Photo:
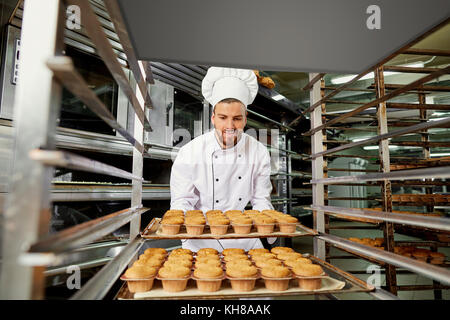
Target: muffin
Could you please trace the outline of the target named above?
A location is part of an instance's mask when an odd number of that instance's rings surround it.
[[[261,212],[257,210],[245,210],[243,213],[249,215],[258,214]]]
[[[322,282],[322,278],[313,278],[316,276],[320,276],[323,274],[323,270],[320,265],[312,264],[301,263],[293,267],[293,272],[298,278],[298,284],[300,288],[307,290],[316,290],[321,288]],[[301,278],[306,277],[308,278]]]
[[[141,259],[134,261],[135,262],[131,265],[134,266],[147,266],[146,263],[146,259]]]
[[[278,257],[275,254],[271,253],[261,253],[259,254],[258,254],[251,256],[252,261],[265,260],[270,259],[274,259]]]
[[[294,252],[291,252],[287,253],[281,253],[277,255],[277,258],[284,261],[285,260],[291,260],[295,259],[302,258],[302,255],[300,253]]]
[[[255,261],[255,265],[259,268],[269,267],[270,266],[282,266],[282,262],[280,260],[276,259],[262,259],[264,260],[259,260]]]
[[[276,254],[292,252],[293,252],[295,251],[291,248],[287,247],[275,247],[273,248],[272,248],[270,252]]]
[[[240,259],[236,260],[232,260],[225,263],[225,268],[231,267],[232,268],[238,266],[252,266],[253,264],[250,260]]]
[[[244,216],[233,219],[231,223],[232,226],[235,234],[249,234],[251,230],[253,221],[250,217],[249,217]]]
[[[144,266],[132,266],[125,271],[124,278],[127,282],[128,288],[131,293],[142,292],[150,291],[153,285],[154,279],[157,269],[152,267]]]
[[[265,283],[266,289],[276,291],[283,291],[287,290],[289,286],[289,282],[291,278],[291,271],[287,267],[281,266],[266,266],[261,269],[261,274],[263,278]]]
[[[284,265],[291,268],[295,267],[296,265],[301,263],[312,264],[312,261],[310,259],[304,258],[296,258],[298,259],[287,260],[283,261]]]
[[[179,292],[185,290],[191,272],[190,268],[185,267],[176,265],[172,265],[168,266],[164,266],[159,270],[158,275],[158,279],[161,279],[164,291],[173,292]]]
[[[211,260],[220,261],[220,259],[219,255],[213,254],[207,254],[209,255],[205,255],[197,256],[196,258],[196,262],[206,260]]]
[[[232,266],[227,266],[226,273],[231,283],[232,289],[239,292],[245,292],[253,290],[258,275],[258,271],[256,267],[236,264]]]
[[[172,255],[183,254],[188,254],[192,256],[193,254],[193,253],[190,249],[178,248],[173,250],[172,250],[170,254]]]
[[[252,249],[248,251],[248,254],[252,256],[253,255],[255,255],[263,253],[269,253],[271,252],[267,249],[263,248],[255,248],[257,249]]]
[[[214,292],[219,290],[222,282],[223,276],[223,269],[219,267],[213,266],[201,266],[203,267],[196,268],[193,275],[194,275],[197,285],[198,290],[204,292]]]
[[[297,224],[298,223],[298,219],[294,217],[289,215],[287,215],[280,217],[276,218],[279,226],[280,232],[285,233],[295,233]]]
[[[244,254],[229,254],[225,256],[224,255],[223,259],[226,263],[227,262],[235,260],[248,260],[248,256]]]
[[[203,216],[193,217],[195,216],[185,218],[185,223],[186,231],[188,235],[199,235],[203,234],[206,221],[204,217]]]
[[[222,268],[222,265],[220,260],[208,259],[203,259],[205,260],[196,261],[194,267],[196,268],[194,269],[201,268],[206,266],[213,267],[218,267]]]
[[[422,249],[416,249],[412,254],[413,257],[418,260],[426,262],[428,258],[428,250]]]
[[[210,231],[212,235],[223,235],[227,233],[230,222],[226,217],[219,217],[215,218],[208,218],[209,228],[210,226]]]
[[[167,266],[176,265],[185,267],[190,268],[192,268],[192,261],[182,258],[174,258],[176,259],[171,259],[164,262],[163,266]]]
[[[211,248],[202,248],[198,250],[196,254],[198,256],[196,257],[207,255],[213,254],[218,255],[219,252],[215,249]]]
[[[252,219],[257,229],[257,232],[262,234],[266,234],[273,233],[276,220],[274,218],[264,215],[254,215],[256,216]]]
[[[167,255],[166,254],[158,253],[145,253],[144,251],[144,259],[157,259],[162,261],[166,259]]]
[[[162,265],[164,260],[161,260],[157,258],[149,258],[145,260],[145,265],[148,266],[158,268]]]
[[[178,259],[185,259],[191,261],[194,259],[192,255],[185,253],[180,253],[176,254],[170,254],[167,259],[167,260]]]
[[[222,255],[224,256],[232,254],[245,254],[245,250],[241,248],[227,248],[222,251]]]
[[[430,263],[433,264],[443,264],[445,262],[445,258],[446,258],[445,254],[438,252],[431,252],[429,253],[430,259]]]
[[[181,226],[184,222],[184,220],[183,216],[177,217],[178,216],[175,216],[171,217],[163,217],[163,218],[160,223],[161,225],[161,231],[163,234],[170,235],[174,235],[179,233]]]
[[[162,248],[147,248],[144,252],[145,255],[158,254],[168,255],[167,254],[167,253],[166,249]]]

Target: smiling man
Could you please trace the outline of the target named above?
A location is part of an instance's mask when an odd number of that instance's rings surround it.
[[[213,113],[210,119],[215,129],[196,138],[181,148],[172,167],[170,182],[171,196],[171,209],[188,210],[201,210],[205,212],[209,210],[243,210],[249,202],[254,210],[274,209],[269,198],[272,188],[270,180],[270,157],[267,148],[255,139],[243,132],[247,119],[246,107],[253,102],[258,90],[258,86],[256,77],[252,70],[211,67],[202,82],[202,92],[205,98],[213,107]],[[226,248],[242,248],[247,251],[253,248],[263,248],[260,239],[219,240],[182,240],[182,246],[193,251],[197,251],[201,248],[210,247],[221,251]]]

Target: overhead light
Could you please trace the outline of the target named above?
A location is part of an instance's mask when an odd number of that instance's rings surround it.
[[[435,118],[429,120],[431,121],[437,121],[447,119],[449,119],[449,117],[444,117],[440,118]]]
[[[350,140],[353,142],[357,142],[362,141],[368,139],[366,138],[355,138]]]
[[[273,100],[277,101],[281,100],[286,99],[283,95],[279,94],[276,95],[271,97]]]
[[[341,84],[346,83],[352,80],[357,75],[353,74],[354,75],[348,75],[331,79],[331,83],[334,84]],[[419,68],[424,67],[424,63],[422,62],[418,62],[413,64],[401,65],[404,67],[415,67]],[[370,72],[358,80],[358,81],[362,80],[373,79],[374,77],[374,72]],[[386,72],[383,72],[384,76],[389,76],[402,73],[398,72],[385,71]]]
[[[364,146],[363,149],[366,150],[378,150],[379,148],[379,146]],[[393,145],[389,145],[389,149],[398,149],[399,147],[400,146]]]
[[[434,153],[430,154],[430,157],[437,157],[450,156],[450,153]]]

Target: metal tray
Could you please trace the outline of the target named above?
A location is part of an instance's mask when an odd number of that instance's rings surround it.
[[[297,225],[296,232],[292,233],[283,233],[278,231],[268,234],[263,234],[256,232],[256,229],[253,225],[251,232],[248,234],[238,234],[234,233],[232,227],[230,226],[227,233],[223,235],[214,235],[210,233],[209,225],[205,225],[205,229],[202,235],[191,235],[187,234],[185,226],[182,225],[179,233],[174,235],[167,235],[162,233],[160,224],[161,218],[153,218],[145,229],[141,233],[141,237],[147,239],[221,239],[254,238],[281,237],[289,237],[312,236],[317,234],[317,232],[300,224]]]
[[[137,298],[134,294],[129,292],[127,285],[124,283],[115,298],[121,300],[128,300],[179,299],[224,299],[254,297],[295,296],[302,295],[329,294],[356,292],[369,292],[375,289],[363,281],[342,270],[341,270],[322,260],[310,255],[304,255],[315,263],[321,265],[330,280],[328,281],[342,281],[344,284],[341,289],[308,291],[297,287],[296,280],[291,280],[288,290],[279,292],[275,291],[268,291],[265,287],[263,278],[256,280],[255,289],[249,292],[240,292],[232,291],[229,280],[223,280],[222,286],[220,290],[216,292],[202,292],[197,290],[195,281],[191,279],[188,283],[186,290],[181,292],[175,293],[172,292],[168,293],[163,292],[160,281],[155,282],[153,287],[149,294],[137,294]]]

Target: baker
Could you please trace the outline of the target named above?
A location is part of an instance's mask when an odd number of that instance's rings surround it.
[[[258,91],[258,84],[255,74],[250,70],[228,68],[210,67],[202,82],[202,93],[205,98],[213,107],[211,119],[214,129],[196,138],[180,148],[171,170],[170,185],[172,210],[201,210],[205,212],[211,210],[243,210],[250,201],[254,210],[273,209],[270,197],[272,186],[270,180],[271,169],[269,152],[265,146],[249,135],[243,132],[247,122],[247,105],[252,103]],[[247,251],[254,248],[264,247],[258,237],[249,239],[202,240],[192,239],[182,240],[182,247],[195,251],[208,247],[221,251],[226,248],[241,248]]]

